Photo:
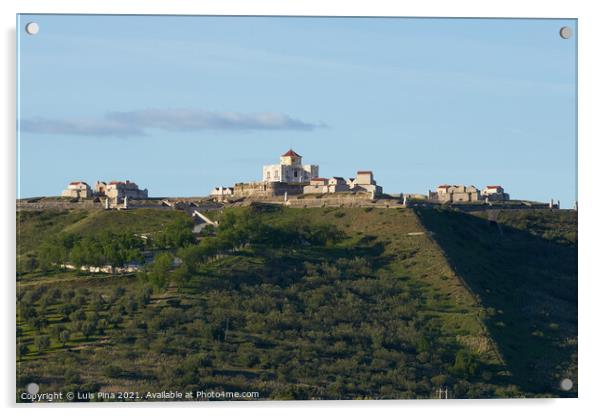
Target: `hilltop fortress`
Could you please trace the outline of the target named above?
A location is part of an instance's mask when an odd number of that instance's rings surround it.
[[[398,208],[412,206],[433,206],[450,205],[461,210],[498,209],[523,209],[560,208],[560,202],[552,200],[548,203],[518,200],[511,200],[509,195],[501,185],[488,185],[481,190],[473,185],[440,185],[424,194],[399,193],[387,195],[377,183],[372,170],[358,170],[355,177],[347,178],[341,176],[325,177],[320,176],[320,167],[316,164],[303,164],[303,157],[292,149],[281,155],[278,164],[263,165],[260,181],[241,182],[231,186],[214,187],[209,195],[196,197],[157,197],[149,198],[147,189],[140,189],[137,184],[128,180],[106,182],[98,180],[93,188],[83,181],[71,181],[60,197],[35,197],[17,201],[19,209],[59,208],[108,209],[159,208],[196,209],[202,206],[215,208],[233,204],[245,205],[257,202],[272,203],[305,208],[331,206],[341,207],[366,206],[388,208]]]
[[[289,196],[329,194],[339,194],[357,195],[364,198],[369,197],[373,199],[383,194],[382,188],[376,184],[372,171],[358,171],[356,177],[347,179],[340,177],[325,178],[319,177],[319,165],[302,164],[302,156],[291,149],[281,155],[279,164],[263,165],[261,181],[234,184],[234,188],[226,187],[216,187],[210,195],[222,199],[228,197],[241,198],[270,198],[282,196],[286,198]]]

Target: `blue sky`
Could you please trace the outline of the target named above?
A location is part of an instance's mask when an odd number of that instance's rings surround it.
[[[564,207],[572,206],[576,197],[576,36],[564,41],[558,34],[564,24],[577,31],[576,20],[409,19],[405,18],[310,18],[21,15],[18,20],[19,136],[19,197],[58,195],[70,180],[132,180],[149,189],[150,196],[195,196],[208,194],[211,187],[261,179],[261,165],[274,163],[290,146],[304,157],[304,163],[320,164],[320,175],[353,177],[357,170],[371,170],[386,192],[426,193],[440,184],[503,185],[513,198],[536,200],[560,199]],[[41,28],[36,36],[24,34],[24,26],[34,20]]]

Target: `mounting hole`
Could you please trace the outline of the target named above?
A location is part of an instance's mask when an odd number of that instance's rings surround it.
[[[560,29],[559,33],[562,39],[569,39],[572,35],[572,30],[569,26],[565,26]]]
[[[38,393],[39,391],[39,386],[37,383],[33,383],[33,382],[27,385],[26,389],[29,394],[34,395]]]
[[[26,32],[30,35],[36,35],[39,31],[39,26],[37,23],[33,22],[30,22],[26,24],[25,28]]]
[[[573,385],[573,384],[572,380],[566,378],[562,380],[560,384],[560,388],[564,391],[569,391],[572,389]]]

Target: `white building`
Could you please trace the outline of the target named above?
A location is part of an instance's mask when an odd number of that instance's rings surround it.
[[[351,178],[347,183],[352,191],[368,192],[372,193],[377,196],[382,194],[382,187],[376,184],[376,182],[374,179],[372,171],[358,171],[355,179],[351,180]]]
[[[140,189],[136,183],[127,180],[125,181],[111,181],[106,185],[105,194],[107,197],[118,203],[123,201],[126,197],[130,199],[148,199],[148,189]]]
[[[481,195],[485,198],[492,201],[505,201],[510,199],[509,194],[505,193],[504,188],[498,185],[489,185],[484,189],[482,190]]]
[[[429,191],[429,199],[436,200],[440,202],[473,202],[481,199],[481,193],[479,189],[472,185],[446,185],[438,185],[436,192]]]
[[[321,194],[343,192],[351,191],[354,192],[363,192],[372,193],[376,196],[382,195],[382,187],[376,184],[371,171],[357,171],[357,178],[350,178],[348,181],[341,177],[333,177],[329,179],[323,178],[312,178],[309,185],[303,187],[303,194]]]
[[[328,193],[328,188],[329,188],[328,184],[329,180],[325,178],[312,178],[309,185],[304,186],[303,191],[304,194],[319,194]]]
[[[333,177],[328,180],[328,192],[330,193],[341,192],[349,191],[350,189],[349,185],[347,184],[345,179],[341,177]]]
[[[79,198],[90,198],[94,195],[91,188],[86,182],[80,181],[75,181],[69,183],[68,187],[62,193],[62,197]]]
[[[220,197],[222,198],[228,196],[232,196],[234,192],[234,188],[230,187],[226,187],[221,186],[213,188],[210,195],[216,197]]]
[[[263,176],[262,181],[267,182],[303,183],[309,182],[312,179],[318,177],[319,168],[318,165],[302,165],[302,157],[291,149],[280,157],[280,164],[270,165],[263,166]]]

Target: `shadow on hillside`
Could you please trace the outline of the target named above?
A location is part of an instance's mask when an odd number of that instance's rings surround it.
[[[572,378],[576,386],[577,290],[577,244],[562,244],[507,225],[494,223],[471,215],[449,210],[417,209],[416,213],[425,227],[433,233],[433,237],[443,250],[450,264],[488,312],[483,322],[496,342],[510,372],[512,381],[525,392],[558,396],[576,396],[576,391],[564,392],[559,389],[559,382],[566,377]]]

